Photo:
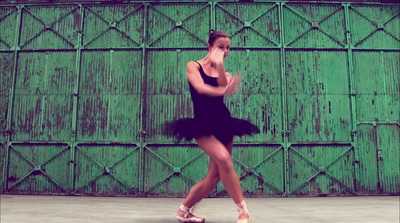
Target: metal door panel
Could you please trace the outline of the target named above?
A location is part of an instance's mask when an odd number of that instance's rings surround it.
[[[9,95],[7,94],[0,93],[0,143],[5,143],[7,139],[6,134],[7,136],[7,128],[8,130],[7,122],[9,99]]]
[[[282,7],[284,20],[283,24],[285,33],[285,45],[288,47],[315,48],[313,47],[339,48],[344,48],[347,44],[345,32],[345,12],[343,4],[308,4],[284,3]]]
[[[7,153],[6,149],[8,146],[4,144],[0,144],[0,193],[4,193],[2,192],[5,191],[5,179],[7,175],[6,170],[7,170],[6,166],[8,163],[7,159],[6,161]]]
[[[140,102],[138,97],[135,95],[81,95],[78,107],[78,126],[77,139],[81,141],[109,141],[116,142],[139,141],[140,116],[139,109]]]
[[[85,13],[84,19],[83,46],[85,48],[126,48],[139,47],[142,43],[144,24],[144,4],[104,4],[100,5],[84,5]]]
[[[60,5],[54,6],[24,6],[22,10],[21,29],[19,47],[22,49],[73,49],[76,45],[78,41],[78,33],[80,29],[81,17],[79,10],[79,6],[75,5]]]
[[[377,126],[377,156],[379,172],[379,182],[380,190],[385,193],[393,193],[398,194],[400,187],[400,129],[400,125],[398,122],[397,124],[387,125],[381,125]]]
[[[251,136],[244,136],[240,138],[234,138],[234,142],[251,143],[280,142],[282,141],[282,130],[283,132],[281,121],[282,118],[281,107],[277,106],[281,101],[281,95],[273,94],[245,94],[243,93],[226,99],[225,102],[233,117],[247,120],[259,127],[261,133]]]
[[[17,95],[15,99],[14,106],[13,122],[11,128],[13,129],[12,139],[17,140],[52,141],[50,140],[58,141],[70,139],[72,115],[72,101],[70,96],[60,95],[35,96],[21,95]]]
[[[279,7],[278,3],[217,3],[215,9],[216,29],[226,32],[231,38],[231,45],[235,47],[260,47],[264,48],[269,47],[279,47],[280,43],[279,12]]]
[[[284,150],[282,146],[278,145],[255,145],[235,144],[233,150],[232,159],[234,168],[241,182],[241,186],[245,196],[258,196],[279,195],[283,195],[284,191],[284,172],[285,168],[284,155]],[[219,183],[217,188],[216,188],[214,196],[229,196],[221,183]]]
[[[288,95],[295,94],[319,95],[323,94],[330,95],[347,95],[349,92],[349,73],[347,65],[347,53],[344,51],[327,51],[323,50],[305,51],[286,50],[286,73],[288,85]]]
[[[52,95],[57,94],[68,95],[72,94],[75,84],[76,72],[75,68],[76,64],[76,52],[72,51],[33,51],[31,52],[20,52],[18,55],[15,93],[18,95]]]
[[[75,82],[75,52],[68,51],[64,52],[29,52],[19,53],[18,63],[19,64],[16,76],[15,97],[12,127],[14,140],[43,140],[48,141],[53,140],[57,141],[70,139],[71,129],[73,103],[71,95],[73,91]]]
[[[145,195],[180,196],[187,194],[193,185],[205,177],[208,166],[208,158],[197,145],[166,145],[148,144],[144,149],[144,191]]]
[[[290,132],[289,139],[291,142],[306,141],[310,142],[313,141],[336,141],[347,142],[351,141],[350,136],[350,108],[348,96],[340,95],[301,95],[288,98],[289,112],[289,120]]]
[[[148,7],[148,18],[147,22],[148,29],[147,44],[151,47],[205,47],[208,40],[207,40],[210,24],[210,4],[206,3],[183,3],[177,2],[175,3],[150,3]]]
[[[377,135],[376,128],[369,124],[361,124],[356,128],[358,128],[357,137],[357,142],[359,158],[360,161],[359,166],[359,172],[360,176],[357,180],[358,186],[358,191],[362,193],[378,193],[378,180],[379,182],[378,173],[377,148]]]
[[[15,45],[15,37],[17,28],[16,25],[15,21],[17,21],[18,13],[18,9],[15,7],[0,7],[0,28],[1,32],[0,39],[0,50],[11,50]]]
[[[78,140],[87,141],[133,141],[138,142],[140,139],[139,129],[141,125],[140,105],[141,81],[141,51],[118,51],[111,50],[109,51],[84,51],[82,54],[82,67],[79,98],[78,105]],[[127,57],[131,62],[127,64],[122,62]]]
[[[242,74],[241,89],[239,94],[248,95],[252,94],[281,95],[281,67],[280,52],[277,50],[268,50],[248,49],[246,50],[232,49],[229,53],[227,60],[224,63],[226,71],[230,72],[234,76],[238,74]]]
[[[9,130],[9,126],[7,126],[7,120],[10,114],[8,114],[10,98],[12,94],[13,80],[13,76],[12,76],[14,69],[14,53],[8,52],[2,52],[0,55],[0,80],[2,84],[0,86],[0,142],[6,142],[7,135],[6,131]]]
[[[279,51],[273,50],[230,50],[229,59],[226,63],[226,69],[234,76],[238,74],[242,74],[242,81],[240,85],[241,90],[235,95],[231,97],[225,97],[225,102],[233,117],[245,119],[259,126],[261,133],[252,137],[243,137],[241,142],[267,142],[265,141],[280,142],[282,139],[282,127],[281,123],[282,117],[282,109],[279,105],[282,99],[281,90],[281,76],[280,55]]]
[[[398,52],[390,51],[385,52],[381,51],[358,51],[353,53],[353,58],[355,82],[356,99],[357,119],[360,122],[387,121],[392,121],[397,122],[400,118],[400,113],[399,109],[400,105],[399,98],[400,81],[398,73],[400,69],[399,63],[400,55]],[[370,66],[365,66],[366,63]]]
[[[350,136],[351,110],[349,96],[349,78],[347,66],[342,66],[347,63],[347,56],[345,51],[286,51],[286,69],[288,88],[288,93],[287,97],[288,107],[289,128],[290,132],[289,140],[293,142],[300,141],[341,141],[350,142]]]
[[[357,120],[362,123],[365,122],[370,123],[380,121],[386,122],[387,121],[392,121],[397,122],[395,121],[399,119],[400,96],[392,95],[360,95],[362,94],[356,96]]]
[[[400,31],[399,33],[400,21],[399,13],[400,7],[397,5],[362,5],[352,4],[349,8],[349,17],[352,38],[352,44],[355,48],[366,49],[391,49],[398,50],[400,46]]]
[[[108,195],[122,195],[126,196],[131,195],[137,195],[140,189],[140,172],[141,168],[140,153],[139,147],[135,144],[94,143],[90,144],[81,143],[76,145],[75,158],[75,181],[74,192],[75,194]]]
[[[162,134],[163,125],[167,122],[182,118],[193,118],[193,111],[191,99],[189,94],[185,94],[183,95],[153,95],[147,97],[146,106],[148,112],[146,115],[146,129],[145,127],[146,135],[146,142],[175,142],[177,139],[166,136]]]
[[[61,96],[21,96],[15,98],[13,120],[12,124],[13,134],[13,140],[42,140],[46,141],[51,140],[59,141],[68,139],[70,137],[71,125],[72,102],[69,97]]]
[[[129,94],[140,94],[141,90],[142,56],[142,52],[138,50],[108,50],[106,51],[86,50],[82,52],[81,79],[79,88],[80,90],[80,95],[116,94],[124,95]],[[129,63],[122,63],[128,58]]]
[[[353,164],[354,160],[354,148],[350,145],[342,144],[344,145],[303,145],[291,145],[289,149],[289,168],[288,172],[289,180],[289,187],[287,191],[290,195],[319,195],[328,194],[332,195],[337,194],[350,194],[354,193],[354,184],[355,172]]]
[[[372,94],[376,95],[389,94],[399,94],[400,84],[400,75],[398,75],[400,70],[400,66],[398,62],[400,59],[400,53],[393,51],[357,51],[353,53],[353,61],[354,71],[356,86],[356,90],[358,94]]]
[[[9,170],[7,180],[7,191],[13,193],[25,193],[34,194],[39,193],[50,194],[54,193],[59,194],[67,194],[70,190],[70,173],[69,169],[70,159],[70,147],[66,144],[41,144],[13,143],[9,148]]]

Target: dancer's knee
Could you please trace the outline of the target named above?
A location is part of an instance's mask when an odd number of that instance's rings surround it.
[[[220,179],[219,175],[217,174],[213,175],[208,175],[205,177],[205,181],[207,182],[206,184],[211,186],[214,187],[219,183]]]
[[[218,166],[220,171],[224,171],[225,172],[229,171],[233,168],[231,156],[227,151],[226,153],[222,153],[218,155],[215,159],[216,162]]]

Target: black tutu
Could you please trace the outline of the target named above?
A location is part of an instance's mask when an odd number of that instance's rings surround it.
[[[253,124],[246,120],[234,118],[231,118],[220,121],[204,121],[200,119],[190,118],[184,118],[165,123],[163,127],[163,134],[176,138],[177,142],[181,141],[183,139],[189,141],[197,137],[214,135],[221,143],[225,144],[229,142],[233,139],[233,136],[237,136],[252,135],[260,132],[259,128]]]

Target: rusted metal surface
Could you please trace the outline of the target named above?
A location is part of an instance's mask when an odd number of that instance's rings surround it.
[[[70,188],[69,165],[70,153],[69,155],[70,147],[65,144],[22,144],[14,143],[9,150],[9,170],[7,178],[7,191],[12,193],[31,194],[43,193],[46,194],[68,194]]]
[[[23,52],[19,53],[17,75],[15,87],[15,101],[12,126],[13,132],[12,139],[18,141],[65,141],[70,138],[72,115],[72,90],[74,86],[75,68],[75,61],[76,53],[72,51],[62,52],[55,52]]]
[[[178,144],[160,133],[164,121],[193,116],[185,71],[187,62],[205,57],[207,37],[210,30],[221,29],[231,36],[232,48],[225,67],[232,74],[243,73],[242,91],[225,101],[233,116],[251,121],[260,127],[261,134],[253,137],[235,138],[234,163],[246,196],[300,196],[399,193],[400,78],[399,4],[332,2],[268,2],[200,1],[196,2],[132,1],[115,2],[93,1],[60,1],[56,3],[45,1],[12,1],[0,8],[0,81],[0,121],[3,165],[0,173],[5,193],[26,193],[77,194],[135,196],[179,196],[187,194],[191,186],[204,176],[208,158],[191,142]],[[210,196],[226,196],[220,184]]]
[[[135,141],[139,141],[140,108],[141,61],[141,51],[135,50],[129,51],[86,51],[82,52],[81,76],[79,99],[78,103],[77,138],[78,141],[120,141],[124,142]],[[125,58],[129,60],[129,64],[124,62]]]
[[[347,64],[347,56],[345,51],[286,51],[286,71],[288,83],[288,98],[290,141],[294,142],[299,141],[316,141],[335,142],[339,141],[346,142],[350,142],[350,114],[351,114],[348,95],[349,92],[348,67],[343,65]]]
[[[140,192],[139,167],[141,163],[139,149],[136,144],[104,144],[99,143],[95,144],[78,144],[76,148],[75,157],[75,163],[76,167],[74,173],[76,177],[75,180],[74,194],[107,195],[115,195],[130,196],[135,195]]]

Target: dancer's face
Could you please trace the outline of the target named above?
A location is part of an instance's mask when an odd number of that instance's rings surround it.
[[[212,46],[210,44],[209,47],[210,53],[212,50],[216,50],[218,49],[223,51],[224,53],[224,59],[228,56],[230,48],[230,39],[226,37],[218,37],[214,42]]]

